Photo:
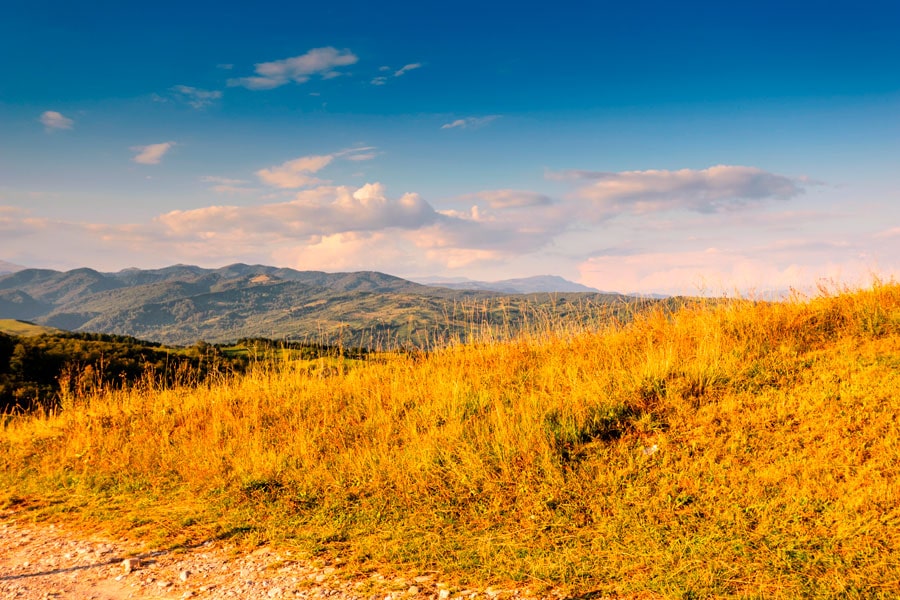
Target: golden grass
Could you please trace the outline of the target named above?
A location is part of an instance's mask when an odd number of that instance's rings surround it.
[[[393,355],[354,364],[327,360],[259,365],[251,374],[196,386],[161,389],[149,382],[135,389],[67,399],[63,410],[50,416],[8,417],[0,435],[0,500],[25,507],[34,518],[64,518],[172,545],[231,535],[245,543],[282,542],[318,555],[338,555],[360,568],[437,571],[461,585],[518,582],[538,590],[556,586],[572,594],[646,592],[673,598],[893,597],[900,585],[900,284],[878,284],[867,290],[774,304],[745,301],[695,302],[673,311],[660,308],[637,314],[632,322],[581,332],[555,326],[502,343],[489,339],[417,356]]]
[[[5,333],[11,335],[23,337],[59,332],[59,330],[51,327],[38,325],[25,321],[14,319],[0,319],[0,333]]]

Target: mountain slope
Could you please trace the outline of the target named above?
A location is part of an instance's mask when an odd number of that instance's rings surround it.
[[[13,273],[25,269],[23,266],[12,263],[6,261],[0,260],[0,275],[4,274]]]
[[[66,330],[128,335],[168,344],[191,344],[197,341],[226,342],[245,337],[262,337],[374,346],[427,345],[436,341],[463,337],[484,324],[502,326],[511,333],[526,322],[528,314],[550,309],[555,315],[574,314],[578,305],[602,306],[623,300],[623,296],[582,293],[535,294],[528,296],[492,291],[431,287],[379,272],[334,273],[303,271],[259,265],[234,264],[216,270],[184,265],[151,270],[130,269],[114,273],[101,273],[87,268],[66,272],[31,269],[0,277],[0,317],[27,319],[43,325]],[[539,278],[519,283],[531,292],[559,286],[560,278]]]
[[[521,294],[551,292],[572,292],[603,293],[594,288],[570,281],[558,276],[545,275],[523,278],[517,278],[491,282],[451,278],[424,278],[422,283],[460,290],[473,290],[490,291],[509,294]]]

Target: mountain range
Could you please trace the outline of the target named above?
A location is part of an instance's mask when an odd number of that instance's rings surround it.
[[[0,276],[0,318],[24,319],[41,325],[68,330],[126,335],[167,344],[186,345],[199,341],[228,342],[243,338],[258,337],[382,347],[413,344],[420,346],[463,336],[486,323],[515,330],[533,314],[573,315],[587,306],[599,307],[638,301],[618,294],[601,294],[560,278],[547,277],[497,282],[503,286],[455,289],[445,286],[424,285],[379,272],[329,273],[256,265],[235,264],[213,270],[185,264],[150,270],[128,269],[111,274],[84,268],[63,272],[45,269],[24,269]]]
[[[558,276],[545,275],[532,277],[511,279],[489,282],[472,280],[464,278],[452,278],[432,277],[419,279],[419,283],[443,287],[451,289],[491,291],[509,294],[517,294],[565,292],[605,293],[597,289],[573,282]]]

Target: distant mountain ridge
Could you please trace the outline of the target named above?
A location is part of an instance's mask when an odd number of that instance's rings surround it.
[[[461,290],[472,290],[489,291],[512,294],[568,292],[605,293],[597,289],[567,280],[558,276],[546,275],[522,278],[518,278],[489,282],[473,280],[462,278],[444,278],[436,277],[419,279],[420,283]]]
[[[0,260],[0,275],[4,274],[11,273],[25,269],[23,266],[12,263],[6,261]]]
[[[26,269],[0,276],[0,318],[20,319],[65,330],[118,334],[169,344],[191,344],[199,340],[224,343],[249,336],[375,346],[425,342],[430,335],[457,336],[478,323],[514,319],[529,309],[528,304],[552,305],[565,312],[570,306],[587,300],[600,305],[622,300],[625,296],[584,291],[583,285],[574,292],[556,291],[562,279],[538,278],[519,287],[534,292],[529,296],[510,296],[516,292],[429,286],[379,272],[332,273],[298,270],[260,265],[233,264],[216,270],[181,264],[159,269],[130,269],[108,274],[84,267],[65,272],[43,269]],[[553,294],[542,293],[546,288],[555,288]]]

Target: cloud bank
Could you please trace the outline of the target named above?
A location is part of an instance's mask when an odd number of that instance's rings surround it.
[[[683,169],[675,171],[659,170],[617,172],[599,172],[574,170],[548,174],[548,179],[576,182],[579,186],[571,197],[592,203],[595,216],[602,218],[624,213],[643,214],[672,210],[686,210],[704,213],[712,213],[730,210],[773,199],[788,200],[804,192],[800,181],[752,167],[719,165],[701,170]]]
[[[888,218],[874,231],[849,231],[838,214],[773,204],[795,200],[809,185],[805,180],[740,166],[718,166],[700,170],[596,171],[565,171],[548,174],[549,186],[558,185],[558,194],[511,188],[484,190],[432,203],[415,193],[391,193],[378,181],[359,186],[334,185],[319,177],[339,160],[368,160],[377,153],[373,147],[357,147],[324,154],[303,156],[256,171],[260,183],[273,189],[265,190],[240,177],[209,175],[198,178],[215,192],[253,199],[187,210],[168,211],[149,221],[125,225],[68,222],[35,217],[23,210],[0,207],[0,255],[23,264],[34,264],[28,253],[38,248],[53,248],[55,261],[97,259],[96,265],[117,268],[116,257],[151,257],[154,265],[179,262],[214,264],[239,261],[265,262],[305,269],[377,269],[404,276],[443,273],[489,278],[555,272],[601,289],[629,292],[726,293],[798,286],[829,276],[843,282],[863,281],[870,272],[895,274],[900,252],[900,225]],[[136,147],[145,164],[157,164],[173,142]]]

